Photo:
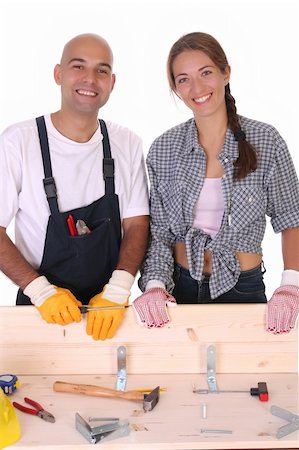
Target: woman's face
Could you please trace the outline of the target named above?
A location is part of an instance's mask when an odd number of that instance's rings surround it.
[[[225,95],[225,87],[229,82],[230,74],[230,70],[228,66],[223,74],[215,64],[204,52],[197,50],[186,50],[177,56],[174,60],[172,69],[175,83],[175,89],[177,94],[182,100],[192,111],[196,119],[197,118],[213,116],[222,111],[226,114]]]

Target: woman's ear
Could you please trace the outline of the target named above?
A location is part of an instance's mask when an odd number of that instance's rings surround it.
[[[229,82],[230,81],[231,69],[229,65],[228,64],[225,68],[224,73],[224,80],[226,86]]]

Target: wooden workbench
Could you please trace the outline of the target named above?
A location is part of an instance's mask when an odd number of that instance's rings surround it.
[[[264,331],[265,305],[181,305],[170,310],[172,321],[166,328],[149,330],[137,325],[132,310],[127,311],[125,319],[114,339],[103,341],[93,341],[85,332],[85,318],[81,323],[65,326],[49,325],[42,321],[35,307],[0,307],[0,373],[15,373],[19,378],[22,386],[9,398],[22,402],[25,396],[36,400],[55,416],[57,422],[53,424],[17,411],[22,432],[21,439],[9,448],[13,450],[84,450],[91,446],[75,428],[75,412],[88,420],[89,416],[116,417],[129,420],[131,431],[129,436],[120,439],[98,443],[101,449],[136,450],[215,449],[299,449],[299,431],[280,439],[275,438],[276,430],[287,422],[270,414],[270,406],[275,405],[298,414],[298,332],[277,336]],[[147,413],[142,412],[142,403],[118,399],[108,399],[53,392],[52,388],[54,380],[91,384],[115,388],[117,368],[117,347],[124,344],[127,352],[127,389],[166,387],[167,391],[161,393],[160,400],[155,409]],[[193,383],[198,388],[207,388],[207,349],[210,344],[216,347],[216,366],[218,389],[250,390],[260,381],[268,382],[269,402],[262,402],[246,393],[193,394],[192,388]],[[207,428],[232,430],[232,434],[207,434],[200,431]],[[207,419],[202,418],[201,407],[204,402],[207,406]]]

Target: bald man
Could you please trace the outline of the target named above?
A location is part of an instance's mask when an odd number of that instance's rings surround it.
[[[106,309],[90,311],[87,315],[87,333],[95,339],[112,338],[122,321],[134,279],[145,253],[148,240],[148,195],[141,140],[127,128],[98,119],[99,110],[107,102],[114,87],[113,54],[108,44],[102,37],[92,34],[84,34],[75,37],[65,45],[60,62],[54,69],[54,78],[61,91],[61,107],[54,113],[13,125],[4,131],[0,139],[0,270],[19,286],[16,305],[35,305],[45,322],[64,325],[81,320],[80,305]],[[6,229],[15,217],[15,244],[7,236]]]

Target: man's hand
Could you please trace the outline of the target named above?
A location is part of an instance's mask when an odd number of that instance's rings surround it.
[[[143,325],[145,325],[149,328],[158,327],[162,327],[170,321],[167,311],[166,306],[176,306],[176,301],[174,297],[168,293],[164,288],[154,287],[146,291],[139,297],[135,300],[132,305],[137,315],[138,321]]]
[[[267,304],[267,331],[271,332],[275,334],[284,333],[290,332],[295,326],[296,321],[299,311],[299,287],[291,285],[283,285],[276,289],[272,297]]]
[[[45,276],[40,276],[32,281],[24,290],[24,294],[30,297],[31,302],[33,303],[40,313],[43,319],[48,323],[54,323],[62,325],[66,325],[73,322],[80,322],[81,318],[81,313],[79,309],[82,305],[68,289],[57,287],[49,283]]]
[[[112,275],[108,283],[104,288],[102,292],[96,295],[90,300],[89,305],[91,307],[111,307],[120,306],[120,308],[107,309],[100,311],[89,311],[87,314],[87,326],[86,330],[87,334],[92,336],[96,340],[103,340],[107,338],[112,338],[115,334],[123,319],[125,312],[125,307],[128,303],[128,299],[130,295],[130,290],[135,278],[130,273],[123,270],[115,270]]]

